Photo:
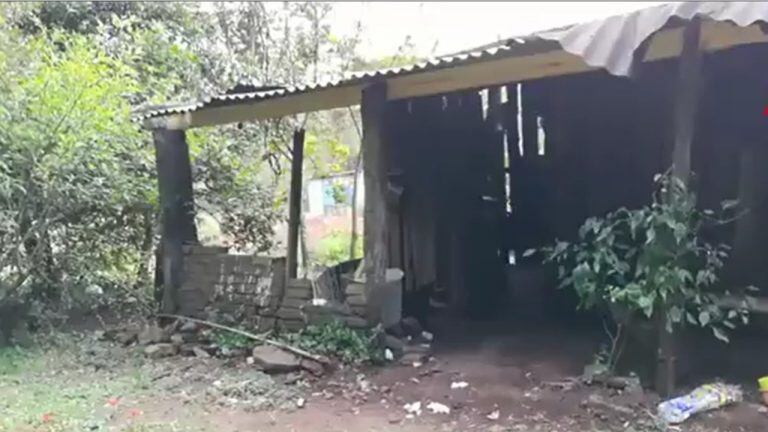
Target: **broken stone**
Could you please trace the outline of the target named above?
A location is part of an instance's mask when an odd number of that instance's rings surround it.
[[[295,371],[301,368],[301,360],[296,356],[277,347],[269,345],[261,345],[254,348],[252,354],[254,359],[254,363],[267,373],[283,373]]]
[[[155,359],[172,356],[177,354],[178,350],[178,346],[168,343],[158,343],[145,346],[144,353],[147,357]]]
[[[211,357],[209,353],[202,348],[197,346],[192,346],[192,351],[195,357],[202,358],[209,358]]]
[[[195,333],[198,329],[199,327],[197,323],[191,321],[187,321],[182,324],[179,327],[178,331],[182,333]]]
[[[625,415],[630,416],[634,414],[634,410],[628,407],[623,406],[611,403],[607,401],[602,397],[595,394],[591,394],[583,403],[584,407],[605,411],[611,411],[617,414],[621,414]]]
[[[402,356],[405,350],[405,343],[400,339],[394,336],[386,334],[388,335],[384,335],[384,340],[383,342],[385,347],[390,349],[393,353],[395,357]]]
[[[170,342],[176,345],[181,345],[188,341],[187,340],[188,338],[184,335],[186,334],[177,333],[170,336]]]
[[[315,361],[308,359],[301,359],[300,363],[300,367],[315,376],[319,376],[323,375],[325,371],[323,365]]]
[[[114,337],[114,340],[118,343],[124,346],[130,345],[132,343],[137,340],[138,332],[135,330],[126,330],[117,333]]]
[[[156,324],[148,324],[137,336],[139,344],[144,345],[156,344],[158,343],[167,342],[167,334],[161,327]]]

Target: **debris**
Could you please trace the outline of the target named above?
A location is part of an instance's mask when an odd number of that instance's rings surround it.
[[[393,353],[399,356],[403,354],[405,349],[405,343],[400,339],[396,337],[391,335],[385,334],[383,338],[385,347],[391,349]]]
[[[687,395],[666,401],[658,405],[658,413],[660,417],[668,423],[673,424],[681,423],[694,414],[719,408],[734,403],[743,401],[743,394],[740,388],[736,386],[718,383],[700,386]]]
[[[328,361],[322,357],[313,354],[295,347],[248,332],[227,326],[208,321],[172,314],[159,314],[156,316],[160,317],[173,318],[181,320],[185,320],[193,322],[222,330],[228,331],[248,338],[254,340],[288,351],[293,354],[313,360],[326,365]]]
[[[320,376],[324,374],[325,370],[324,366],[318,362],[312,360],[306,359],[302,359],[300,362],[301,369],[303,369],[309,372],[315,376]]]
[[[147,345],[160,343],[168,341],[166,332],[160,327],[156,324],[148,324],[137,336],[139,344],[142,345]]]
[[[415,337],[421,335],[423,328],[417,319],[413,317],[405,317],[400,322],[400,326],[405,334]]]
[[[194,333],[198,331],[199,327],[197,323],[189,321],[185,321],[184,323],[179,326],[178,331],[182,333]]]
[[[460,381],[458,382],[452,382],[450,387],[452,390],[459,389],[463,389],[468,387],[468,383],[464,381]]]
[[[423,339],[429,342],[432,342],[434,338],[433,334],[427,331],[422,331],[421,336]]]
[[[159,358],[172,356],[177,354],[178,350],[178,346],[168,343],[157,343],[148,346],[144,348],[144,353],[147,357],[155,359]]]
[[[298,357],[291,353],[276,347],[268,345],[260,345],[253,349],[252,354],[255,364],[262,368],[265,373],[282,373],[295,371],[301,368],[301,362]]]
[[[176,345],[181,345],[188,341],[186,340],[188,339],[184,334],[178,333],[176,333],[170,336],[170,342]]]
[[[128,330],[122,331],[116,334],[114,338],[115,341],[124,346],[130,345],[132,343],[137,340],[138,332],[137,330]]]
[[[407,404],[404,405],[404,410],[409,414],[418,416],[421,415],[421,401],[411,403]]]
[[[249,365],[253,365],[255,362],[253,357],[252,356],[248,356],[246,359],[246,364]]]
[[[766,376],[759,379],[758,382],[760,392],[761,392],[764,404],[768,406],[768,376]]]
[[[299,408],[303,408],[305,406],[306,402],[306,400],[305,399],[300,397],[301,398],[298,398],[296,402],[296,406]]]
[[[629,415],[634,415],[634,410],[628,407],[623,406],[611,403],[607,401],[602,397],[596,394],[592,394],[582,403],[585,407],[605,411],[611,411],[618,414]]]
[[[488,419],[494,421],[498,420],[500,417],[500,411],[498,410],[494,410],[494,411],[490,413],[485,417]]]
[[[393,361],[394,359],[394,355],[392,351],[388,348],[387,347],[384,351],[384,356],[387,361]]]
[[[412,363],[412,365],[414,368],[418,368],[422,366],[422,363],[418,361],[416,361]]]
[[[447,406],[443,404],[436,402],[430,402],[427,406],[426,408],[430,410],[433,414],[449,414],[451,409]]]
[[[192,346],[192,351],[195,356],[195,357],[202,358],[210,358],[210,354],[202,348],[197,346]]]

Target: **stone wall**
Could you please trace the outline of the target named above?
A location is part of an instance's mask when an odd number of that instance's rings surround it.
[[[301,307],[313,299],[311,281],[298,279],[286,280],[285,258],[271,258],[254,255],[241,255],[229,254],[227,248],[185,245],[184,250],[184,273],[182,285],[176,297],[179,314],[207,319],[214,315],[219,316],[224,321],[233,321],[243,323],[263,331],[278,328],[289,330],[298,330],[304,326],[304,320],[301,314]]]

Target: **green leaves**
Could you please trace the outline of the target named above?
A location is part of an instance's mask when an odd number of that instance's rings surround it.
[[[701,221],[718,216],[714,211],[699,211],[695,205],[695,198],[680,181],[660,175],[656,180],[660,187],[650,205],[636,210],[619,209],[600,218],[588,218],[580,228],[578,241],[572,244],[560,242],[547,249],[547,260],[558,264],[560,285],[573,288],[580,299],[580,306],[585,308],[617,306],[649,319],[660,311],[664,313],[671,328],[687,324],[711,328],[715,337],[727,342],[727,330],[735,328],[738,322],[748,322],[748,295],[738,308],[721,307],[718,302],[728,293],[718,285],[718,274],[728,254],[726,245],[710,245],[700,237]],[[731,208],[734,203],[724,203],[722,208]]]

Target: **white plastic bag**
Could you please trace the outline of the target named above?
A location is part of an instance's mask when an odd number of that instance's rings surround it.
[[[743,400],[743,394],[740,388],[736,386],[717,383],[700,386],[687,395],[672,399],[661,403],[658,407],[658,415],[669,424],[676,424],[681,423],[690,417],[694,414],[719,408],[734,403],[739,402]]]

